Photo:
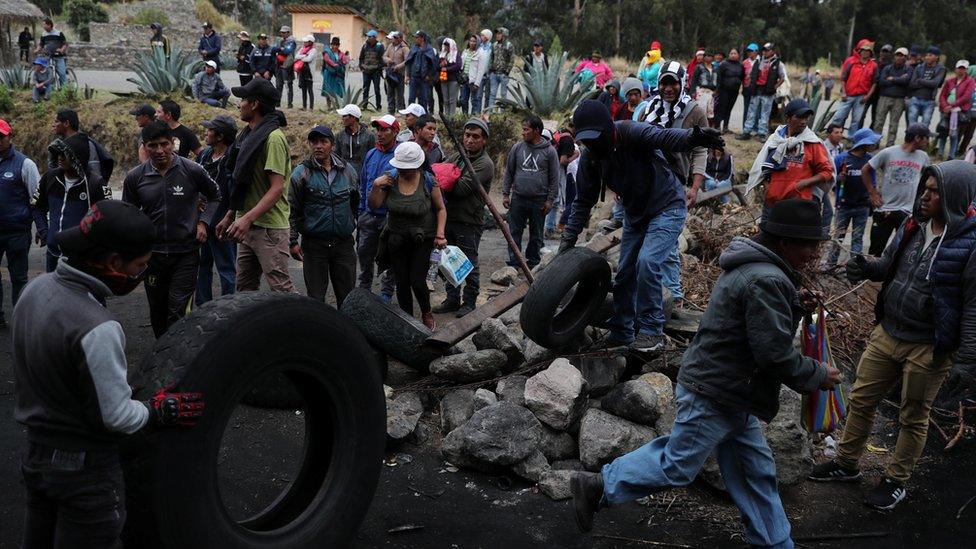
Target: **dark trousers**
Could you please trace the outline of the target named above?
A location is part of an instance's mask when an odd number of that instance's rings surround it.
[[[433,90],[436,94],[437,99],[438,111],[439,114],[443,115],[444,111],[444,106],[445,102],[442,88],[439,82],[432,86]],[[429,95],[429,103],[428,112],[433,113],[434,107],[434,100],[433,95]]]
[[[312,81],[310,78],[307,80],[300,80],[299,85],[301,96],[303,109],[307,108],[313,111],[314,107],[314,99],[315,95]]]
[[[525,249],[525,255],[528,266],[533,267],[541,261],[541,250],[544,245],[543,234],[545,218],[546,214],[542,210],[545,203],[545,198],[527,198],[516,196],[511,198],[511,207],[508,213],[508,221],[514,242],[518,248],[523,249],[521,244],[523,232],[527,224],[529,229],[529,241]],[[508,264],[513,267],[518,265],[514,254],[510,251]]]
[[[52,254],[49,249],[45,254],[45,271],[49,273],[54,271],[61,257]]]
[[[746,123],[748,119],[749,108],[752,95],[748,91],[743,90],[742,96],[744,101],[743,110],[743,120],[742,122],[744,128]]]
[[[358,287],[372,291],[372,285],[376,266],[375,262],[380,240],[380,235],[386,222],[386,218],[372,215],[366,212],[360,214],[357,223],[356,250],[360,270],[358,280]],[[381,278],[380,287],[381,296],[393,297],[395,283],[390,268],[375,274]]]
[[[357,258],[354,246],[354,240],[351,236],[342,238],[324,238],[303,236],[301,242],[303,258],[303,273],[308,297],[325,302],[327,290],[331,279],[336,300],[336,308],[340,307],[345,298],[353,288],[355,283],[356,265]]]
[[[738,97],[738,91],[724,90],[719,89],[717,93],[717,99],[715,111],[715,121],[716,127],[728,129],[730,117],[735,103]]]
[[[25,231],[0,231],[0,259],[6,255],[7,269],[10,279],[12,296],[12,308],[15,306],[22,291],[28,280],[28,256],[31,240],[31,234],[29,229]],[[3,302],[3,285],[0,281],[0,319],[3,318],[2,306]]]
[[[185,315],[196,286],[200,258],[198,250],[190,252],[168,254],[155,252],[151,256],[146,274],[145,286],[150,312],[150,320],[154,333],[157,338],[163,335],[170,326]]]
[[[405,108],[405,86],[402,80],[396,84],[387,79],[387,87],[388,109],[388,113],[395,115],[397,110],[401,110]]]
[[[427,313],[431,312],[430,297],[430,292],[427,287],[426,278],[430,263],[430,255],[433,248],[433,239],[426,239],[418,243],[407,237],[402,237],[402,243],[395,248],[390,248],[390,269],[393,273],[396,283],[397,302],[401,309],[407,313],[413,316],[413,297],[417,300],[421,313]]]
[[[31,443],[22,459],[21,468],[27,495],[23,544],[23,549],[74,548],[109,548],[122,547],[119,539],[126,517],[123,475],[117,451],[63,452]]]
[[[432,103],[431,92],[431,86],[424,78],[411,78],[409,85],[409,90],[408,103],[418,103],[430,112],[433,110],[428,106]]]
[[[236,272],[237,242],[217,239],[213,227],[207,227],[208,238],[207,242],[203,244],[200,250],[200,256],[195,297],[195,304],[200,305],[213,299],[213,269],[215,265],[220,281],[221,295],[229,295],[235,293],[237,279]]]
[[[290,68],[279,67],[277,71],[276,76],[276,88],[279,95],[279,99],[278,106],[281,106],[281,100],[284,99],[283,89],[287,84],[287,104],[288,108],[292,108],[293,104],[293,97],[294,71]]]
[[[881,256],[885,248],[892,233],[898,229],[904,220],[908,217],[908,213],[897,211],[891,211],[889,212],[874,212],[872,216],[872,223],[870,235],[871,242],[869,249],[870,255],[877,257]]]
[[[240,84],[241,86],[245,86],[248,83],[253,79],[253,74],[239,74]]]
[[[382,101],[380,93],[381,71],[382,70],[378,69],[377,70],[363,71],[363,93],[362,98],[363,104],[368,104],[370,95],[370,86],[373,86],[375,93],[375,104],[377,112],[382,110]]]
[[[445,228],[445,235],[449,244],[456,246],[468,257],[474,267],[464,281],[463,295],[460,287],[454,287],[451,283],[446,284],[447,300],[458,303],[463,303],[475,307],[480,289],[480,270],[478,256],[478,252],[483,229],[481,225],[477,225],[465,223],[457,223],[448,221]]]

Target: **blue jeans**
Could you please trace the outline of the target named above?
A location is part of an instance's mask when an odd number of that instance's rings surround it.
[[[213,228],[207,227],[208,239],[201,247],[195,298],[195,304],[200,305],[213,299],[212,285],[213,281],[213,268],[215,265],[220,281],[221,295],[229,295],[235,293],[236,285],[236,266],[237,246],[235,242],[217,239]]]
[[[463,113],[467,114],[470,112],[477,112],[469,109],[469,103],[472,97],[471,88],[470,84],[460,85],[460,90],[458,102],[458,105]]]
[[[836,265],[840,252],[840,246],[846,236],[848,225],[852,226],[851,250],[852,254],[860,254],[863,249],[863,238],[867,221],[870,215],[870,207],[848,207],[838,206],[835,213],[836,224],[834,230],[832,247],[827,262],[828,266]]]
[[[613,289],[614,313],[610,323],[611,335],[614,340],[628,344],[634,340],[636,332],[654,336],[663,334],[664,319],[662,282],[664,265],[669,259],[669,255],[676,252],[678,238],[681,232],[687,212],[683,206],[660,213],[654,217],[635,224],[625,218],[621,243],[621,252]]]
[[[409,84],[408,101],[407,99],[407,104],[418,103],[426,109],[431,99],[431,87],[422,77],[411,77]]]
[[[492,109],[496,103],[496,99],[507,99],[507,88],[509,77],[507,74],[492,72],[489,76],[489,93],[488,110]]]
[[[936,100],[930,100],[913,97],[908,100],[908,124],[919,122],[929,128],[936,104]]]
[[[769,134],[769,121],[770,115],[774,101],[774,95],[754,95],[750,100],[748,116],[746,122],[743,132],[747,134],[757,133],[765,138]]]
[[[31,233],[29,229],[25,231],[8,231],[0,232],[0,260],[6,255],[8,275],[10,279],[12,295],[11,300],[12,309],[15,306],[22,291],[28,281],[28,254],[31,242]],[[0,319],[3,318],[2,306],[3,302],[3,286],[0,282]]]
[[[832,124],[843,125],[849,114],[851,115],[851,123],[848,129],[849,134],[850,134],[860,129],[862,116],[867,105],[860,100],[864,98],[863,94],[855,96],[847,96],[841,103],[832,121]]]
[[[217,107],[223,104],[230,95],[230,91],[225,88],[216,91],[210,95],[200,99],[201,103],[203,103],[213,107]]]
[[[66,57],[56,57],[50,58],[50,62],[54,67],[57,77],[57,88],[60,88],[68,83],[67,69],[66,64]]]
[[[612,213],[612,219],[623,222],[624,221],[625,213],[624,207],[620,201],[616,201],[613,208]]]
[[[576,187],[575,180],[571,175],[567,174],[566,183],[565,201],[564,202],[563,211],[559,220],[559,224],[566,225],[572,212],[572,206],[576,196]]]
[[[709,456],[714,452],[728,491],[741,513],[746,530],[746,540],[750,545],[790,549],[794,547],[789,521],[778,493],[774,459],[757,418],[747,413],[721,409],[710,399],[692,392],[678,384],[676,391],[676,418],[671,434],[660,437],[604,466],[602,472],[604,483],[604,503],[618,505],[674,487],[687,486],[695,479]]]
[[[724,187],[731,187],[732,183],[731,179],[722,180],[718,180],[710,176],[706,175],[703,184],[704,191],[709,191]],[[731,200],[727,193],[718,199],[722,203],[727,203]]]
[[[521,250],[523,233],[527,224],[529,229],[529,241],[525,248],[525,258],[529,267],[533,267],[541,261],[541,250],[544,246],[543,231],[545,220],[545,215],[542,210],[546,200],[545,197],[533,199],[513,196],[511,200],[511,206],[507,215],[512,237],[517,247]],[[508,265],[517,267],[518,263],[513,253],[509,250],[509,260]]]
[[[37,88],[32,86],[32,99],[35,103],[49,99],[50,87],[46,87],[42,89]]]
[[[822,199],[822,227],[829,232],[829,230],[832,225],[834,214],[834,209],[828,196],[824,195]]]

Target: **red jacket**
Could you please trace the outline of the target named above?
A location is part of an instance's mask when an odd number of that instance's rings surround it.
[[[799,198],[809,200],[813,199],[813,185],[799,191],[795,188],[796,182],[818,174],[823,176],[828,180],[832,180],[834,176],[833,166],[825,146],[821,143],[804,143],[803,157],[797,158],[786,156],[786,169],[772,172],[768,181],[765,199],[766,206],[770,207],[776,202],[790,198]]]
[[[970,111],[972,107],[973,94],[976,89],[976,81],[967,75],[961,82],[958,77],[947,80],[941,91],[939,98],[939,106],[941,112],[945,112],[954,107],[960,107],[962,111]],[[956,100],[952,103],[948,103],[948,96],[954,88],[956,92]]]
[[[878,67],[876,62],[872,59],[868,59],[867,62],[863,62],[858,58],[852,61],[849,58],[845,63],[841,78],[845,83],[845,93],[848,97],[855,96],[866,95],[870,90],[877,78]]]

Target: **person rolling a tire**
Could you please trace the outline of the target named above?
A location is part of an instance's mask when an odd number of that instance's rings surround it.
[[[126,518],[123,479],[117,442],[123,437],[153,425],[193,426],[203,413],[204,403],[201,393],[176,393],[161,389],[145,402],[134,400],[128,383],[123,330],[117,318],[104,306],[110,295],[125,295],[137,287],[148,264],[157,232],[152,221],[135,206],[110,199],[95,203],[78,225],[58,233],[57,241],[64,256],[53,273],[43,274],[27,286],[15,309],[12,322],[13,362],[16,389],[15,420],[26,426],[28,446],[21,463],[27,497],[23,547],[52,547],[56,539],[60,547],[116,547]]]

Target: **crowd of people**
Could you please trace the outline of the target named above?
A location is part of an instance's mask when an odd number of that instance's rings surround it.
[[[747,102],[744,136],[765,139],[748,175],[747,189],[765,188],[757,238],[736,238],[720,258],[721,275],[678,375],[676,422],[671,432],[589,474],[579,473],[572,480],[578,524],[588,530],[597,510],[692,481],[714,450],[731,496],[745,516],[747,542],[756,546],[791,547],[790,526],[777,492],[774,462],[759,422],[776,416],[781,383],[801,393],[831,388],[843,378],[837,369],[803,355],[793,342],[798,323],[823,300],[802,275],[818,262],[832,272],[851,228],[847,278],[881,281],[877,319],[850,395],[850,415],[835,458],[810,471],[816,481],[854,481],[876,408],[892,386],[902,380],[901,431],[883,480],[866,495],[871,507],[890,510],[906,497],[908,480],[923,448],[932,401],[953,367],[976,376],[976,158],[933,165],[927,152],[932,133],[924,120],[911,118],[903,141],[879,150],[880,132],[860,127],[857,112],[876,88],[870,41],[843,68],[846,99],[823,137],[808,127],[814,111],[804,98],[793,99],[783,107],[784,125],[768,126],[773,97],[787,76],[772,43],[747,45],[745,60],[734,49],[720,60],[702,48],[688,64],[662,57],[660,43],[652,43],[638,70],[620,84],[597,51],[575,68],[602,88],[598,98],[582,100],[562,129],[549,128],[533,113],[521,117],[521,138],[510,147],[500,176],[508,226],[529,267],[539,265],[545,238],[559,239],[558,253],[572,250],[606,188],[615,194],[612,227],[621,229],[620,257],[613,287],[613,313],[604,347],[648,354],[664,349],[664,289],[682,306],[679,236],[701,190],[730,188],[735,170],[722,135],[740,90]],[[104,311],[104,298],[145,286],[152,330],[158,338],[194,304],[211,300],[215,266],[222,294],[258,290],[263,277],[270,291],[295,292],[288,259],[301,260],[306,292],[323,301],[331,284],[337,307],[356,286],[372,291],[435,330],[435,313],[463,316],[479,305],[479,249],[486,216],[482,197],[495,180],[495,162],[487,153],[492,127],[484,116],[464,121],[461,149],[446,156],[440,145],[432,89],[447,113],[457,94],[462,111],[479,114],[504,98],[516,54],[504,28],[470,36],[464,53],[447,37],[436,54],[426,34],[417,31],[412,49],[393,31],[389,47],[369,35],[359,61],[379,109],[379,79],[387,79],[388,111],[366,122],[358,104],[339,108],[343,127],[313,126],[305,136],[310,153],[293,167],[281,97],[291,106],[293,77],[281,72],[291,55],[306,64],[297,71],[301,90],[311,48],[298,46],[285,26],[274,48],[262,33],[251,50],[238,52],[241,85],[227,89],[211,84],[220,69],[220,38],[207,28],[199,49],[207,67],[194,85],[212,102],[238,98],[239,120],[222,114],[205,121],[204,141],[180,123],[181,105],[170,99],[131,110],[139,129],[139,164],[126,173],[119,202],[106,184],[116,166],[109,152],[82,131],[75,111],[58,111],[45,174],[13,146],[14,129],[0,119],[0,226],[0,252],[8,256],[14,303],[13,334],[18,420],[27,425],[30,448],[24,471],[29,498],[28,536],[38,536],[67,499],[55,495],[43,484],[52,458],[149,424],[190,425],[203,411],[202,395],[163,392],[148,403],[133,402],[126,381],[122,327]],[[432,305],[428,274],[436,249],[456,245],[475,266],[461,287],[448,286],[444,302]],[[961,105],[973,91],[959,65],[955,83],[943,87],[951,137],[965,122]],[[84,364],[91,379],[70,390],[34,383],[38,363],[62,376]],[[39,325],[51,296],[79,309],[76,326]],[[67,403],[100,402],[100,417],[91,423],[48,407],[53,390]],[[25,288],[32,224],[49,272]],[[323,70],[342,72],[349,58],[334,45]],[[100,446],[98,467],[117,472],[118,456]],[[882,89],[905,78],[897,52]],[[524,60],[530,67],[550,62],[538,42]],[[939,75],[927,60],[912,70],[926,83]],[[912,96],[913,113],[924,118],[929,98]],[[870,255],[861,254],[868,217],[872,219]],[[73,480],[89,478],[91,464],[83,458]],[[123,519],[116,513],[103,533],[110,539]],[[51,339],[81,342],[70,349],[48,344]],[[153,42],[167,48],[161,32]],[[508,264],[520,264],[513,249]]]

